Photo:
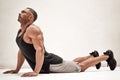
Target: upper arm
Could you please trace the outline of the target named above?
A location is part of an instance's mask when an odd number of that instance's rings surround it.
[[[29,28],[29,36],[35,49],[38,50],[38,49],[42,51],[44,50],[44,43],[43,36],[40,30],[38,29],[40,28],[36,28],[33,27]]]
[[[42,36],[41,35],[37,35],[31,38],[32,39],[32,43],[33,43],[35,49],[43,49],[43,44],[44,46]]]

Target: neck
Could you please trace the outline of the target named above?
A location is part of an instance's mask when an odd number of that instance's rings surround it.
[[[28,26],[29,25],[31,24],[29,23],[25,23],[27,24],[21,24],[21,31],[24,32]]]

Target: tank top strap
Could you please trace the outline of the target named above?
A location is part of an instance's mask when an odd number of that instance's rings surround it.
[[[19,29],[17,33],[17,37],[21,31],[21,29]]]
[[[26,28],[21,35],[19,35],[21,31],[21,29],[18,30],[17,37],[19,37],[23,35],[25,35],[23,34],[27,31],[25,30],[32,24],[30,24],[26,26]]]

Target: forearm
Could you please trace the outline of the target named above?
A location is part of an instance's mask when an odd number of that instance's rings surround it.
[[[23,64],[25,59],[22,53],[21,52],[20,50],[18,53],[18,57],[16,70],[19,71]]]
[[[43,51],[40,50],[42,49],[38,49],[37,51],[36,49],[36,63],[34,71],[34,73],[35,71],[38,75],[42,67],[44,59],[44,55]]]

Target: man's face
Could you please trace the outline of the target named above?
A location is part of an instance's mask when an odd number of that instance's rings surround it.
[[[23,10],[19,13],[18,20],[20,23],[25,23],[31,20],[30,19],[30,18],[28,17],[33,16],[31,12],[30,13],[29,9],[24,9],[26,10]]]

